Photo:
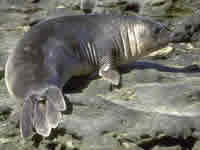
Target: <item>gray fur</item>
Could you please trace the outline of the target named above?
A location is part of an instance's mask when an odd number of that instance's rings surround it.
[[[99,75],[109,82],[114,85],[120,85],[120,75],[117,70],[117,66],[131,62],[156,50],[167,45],[169,42],[169,33],[164,26],[149,19],[137,16],[108,16],[92,15],[90,16],[64,16],[45,21],[34,26],[30,31],[25,34],[23,39],[19,43],[9,58],[6,67],[6,83],[10,94],[15,98],[21,100],[23,107],[20,127],[22,136],[25,137],[30,135],[32,131],[32,127],[36,128],[36,132],[44,136],[48,136],[52,128],[56,128],[61,119],[61,112],[66,108],[63,97],[61,92],[64,85],[72,76],[78,76],[91,73],[99,69]]]

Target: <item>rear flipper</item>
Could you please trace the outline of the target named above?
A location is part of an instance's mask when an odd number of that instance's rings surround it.
[[[61,120],[61,116],[62,117],[60,112],[56,109],[55,105],[49,100],[48,102],[47,100],[47,118],[48,124],[49,124],[51,128],[56,128]]]
[[[34,126],[36,130],[37,133],[41,135],[46,137],[47,135],[48,137],[51,131],[51,127],[50,124],[49,124],[46,116],[47,112],[47,105],[48,104],[44,103],[38,102],[40,103],[37,103],[35,108],[33,122],[34,122]]]
[[[20,128],[21,136],[23,137],[27,137],[31,135],[33,126],[33,113],[34,105],[33,101],[29,100],[26,100],[23,106],[22,115],[21,113],[20,120]]]
[[[64,98],[60,89],[56,87],[51,86],[53,87],[48,87],[46,91],[45,95],[48,101],[52,101],[50,102],[55,106],[56,110],[60,111],[64,111],[66,108],[66,106]]]
[[[51,128],[55,128],[59,125],[58,124],[61,120],[61,115],[60,111],[64,111],[66,109],[66,105],[64,99],[64,98],[60,90],[61,89],[59,89],[55,87],[49,87],[46,94],[47,96],[48,101],[47,102],[47,119]]]
[[[56,87],[47,87],[41,94],[41,91],[29,97],[29,99],[25,101],[23,108],[21,117],[20,121],[21,135],[24,137],[30,136],[32,132],[32,128],[34,127],[37,133],[43,136],[49,136],[50,133],[52,128],[56,128],[61,120],[61,111],[64,111],[66,107],[63,95],[62,94],[60,89]]]

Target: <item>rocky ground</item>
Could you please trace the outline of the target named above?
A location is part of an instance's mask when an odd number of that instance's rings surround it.
[[[49,150],[138,150],[200,150],[200,85],[200,66],[199,36],[200,24],[198,8],[200,8],[200,2],[189,0],[98,0],[8,0],[0,0],[0,92],[0,150],[30,150],[34,149]],[[46,138],[35,135],[31,138],[25,141],[20,138],[18,122],[18,113],[19,107],[16,102],[9,97],[4,81],[4,66],[9,53],[14,49],[18,41],[33,25],[42,20],[62,15],[66,15],[89,14],[87,13],[134,15],[136,13],[149,16],[168,25],[178,37],[187,39],[198,40],[191,43],[172,44],[158,52],[133,64],[127,65],[121,67],[123,88],[110,91],[107,82],[99,78],[85,77],[75,78],[68,82],[63,91],[69,99],[68,104],[68,109],[63,115],[63,120],[59,127],[53,131],[50,137]]]

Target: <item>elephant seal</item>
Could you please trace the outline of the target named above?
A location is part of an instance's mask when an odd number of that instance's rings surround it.
[[[98,15],[88,15],[86,16],[64,16],[44,21],[32,27],[31,30],[26,33],[23,38],[18,44],[16,48],[9,57],[6,65],[5,74],[6,84],[9,92],[12,97],[20,101],[23,106],[22,107],[20,118],[20,129],[22,137],[30,136],[34,128],[37,133],[43,136],[49,136],[52,129],[57,127],[61,119],[61,112],[67,108],[61,91],[65,83],[73,76],[85,75],[96,71],[106,80],[113,85],[120,85],[120,75],[117,70],[117,66],[129,63],[156,50],[165,46],[170,42],[170,33],[165,26],[150,19],[139,16],[120,16]]]

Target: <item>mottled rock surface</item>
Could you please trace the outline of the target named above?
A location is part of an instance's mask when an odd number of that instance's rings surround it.
[[[199,36],[200,30],[200,23],[197,8],[200,8],[199,1],[183,0],[172,1],[170,0],[105,0],[30,0],[1,0],[0,3],[0,106],[0,150],[23,150],[27,149],[56,150],[138,150],[199,150],[200,124],[200,66]],[[180,38],[188,38],[196,41],[191,43],[171,44],[166,48],[146,58],[140,60],[134,64],[122,66],[120,69],[122,73],[122,89],[115,89],[110,93],[108,83],[100,78],[88,77],[74,78],[65,85],[64,94],[68,97],[69,101],[66,100],[68,107],[67,111],[63,113],[63,120],[59,127],[53,131],[50,137],[45,138],[35,135],[31,138],[24,141],[20,138],[18,122],[19,114],[18,112],[20,107],[17,102],[9,97],[4,81],[4,67],[9,53],[15,48],[18,41],[31,26],[44,19],[64,15],[86,14],[87,13],[98,13],[130,15],[136,13],[151,16],[168,24]]]

